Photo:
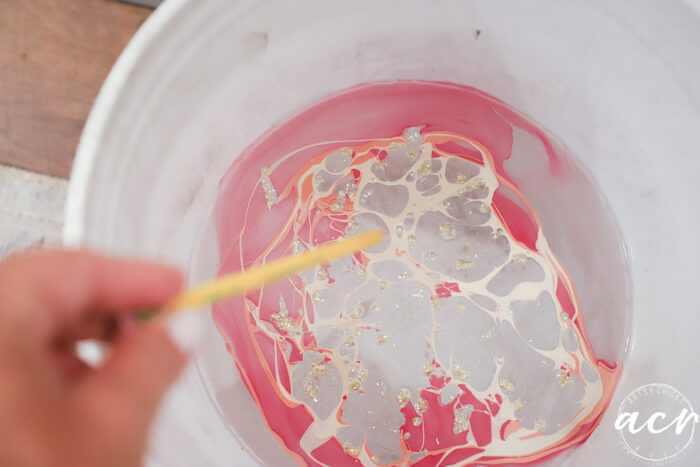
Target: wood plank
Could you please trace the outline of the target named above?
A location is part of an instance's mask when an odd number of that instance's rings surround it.
[[[151,12],[149,9],[108,0],[0,0],[0,162],[59,177],[68,177],[81,131],[95,97],[113,64],[128,41]]]

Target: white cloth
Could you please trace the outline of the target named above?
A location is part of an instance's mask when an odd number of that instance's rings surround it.
[[[39,174],[0,164],[0,259],[12,253],[34,246],[60,246],[66,195],[68,184],[67,180]]]

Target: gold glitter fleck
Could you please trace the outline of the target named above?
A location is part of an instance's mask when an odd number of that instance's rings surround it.
[[[320,269],[317,275],[320,280],[324,280],[327,279],[328,276],[326,272],[322,269]]]
[[[304,383],[303,388],[304,392],[307,396],[310,399],[314,402],[318,402],[318,392],[319,386],[317,380],[314,378],[307,377]]]
[[[414,143],[418,143],[423,140],[423,136],[421,135],[420,130],[424,127],[410,127],[404,131],[403,137],[404,137],[406,141]]]
[[[499,356],[495,358],[497,364],[502,365],[504,362],[504,358],[501,356]]]
[[[381,160],[377,160],[376,165],[377,167],[381,168],[385,168],[387,165],[387,158],[385,158]]]
[[[345,156],[350,156],[353,154],[353,150],[349,147],[344,147],[340,149],[341,154]]]
[[[384,291],[385,290],[387,289],[388,285],[389,284],[385,281],[380,281],[379,284],[380,290]]]
[[[473,405],[469,404],[465,406],[457,408],[454,412],[455,416],[453,424],[453,433],[458,434],[463,432],[469,429],[470,423],[470,418],[472,413],[474,409]]]
[[[538,432],[542,432],[547,426],[547,424],[545,420],[540,419],[535,422],[535,430]]]
[[[380,335],[377,340],[378,344],[383,344],[387,342],[388,338],[388,336],[386,335]]]
[[[289,333],[300,334],[301,330],[297,324],[295,323],[293,319],[287,316],[284,316],[278,313],[275,313],[271,315],[272,322],[281,330]]]
[[[449,223],[442,223],[439,228],[440,232],[441,235],[443,239],[448,240],[456,237],[456,231],[453,225]]]
[[[401,279],[406,279],[408,276],[408,272],[404,271],[402,271],[402,272],[398,274],[398,278]]]
[[[481,178],[473,178],[467,185],[469,189],[473,190],[481,187],[485,185],[485,181]]]
[[[352,445],[348,443],[344,443],[343,446],[346,453],[353,457],[357,457],[359,455],[360,451],[360,447],[358,446]]]
[[[436,253],[432,251],[428,251],[426,254],[426,257],[431,260],[435,259],[436,257]]]
[[[461,174],[460,174],[456,176],[456,182],[459,184],[463,184],[467,181],[467,177],[465,175]]]
[[[285,332],[297,334],[301,334],[301,329],[296,323],[294,319],[288,316],[288,310],[284,299],[280,294],[279,303],[279,311],[271,315],[271,319],[274,324],[281,330]]]
[[[312,293],[312,298],[315,304],[316,302],[317,304],[322,302],[322,298],[321,291],[317,290]]]
[[[399,237],[403,234],[404,228],[403,226],[399,225],[397,225],[395,229],[397,236],[399,236]]]
[[[412,424],[417,427],[418,426],[419,426],[423,423],[423,419],[420,417],[414,417],[412,420]]]
[[[515,401],[514,405],[514,409],[515,411],[519,411],[523,409],[524,403],[519,399]]]
[[[325,374],[326,372],[326,368],[324,364],[320,363],[312,365],[312,368],[316,376],[320,376]]]
[[[502,379],[499,381],[499,385],[501,389],[501,390],[509,392],[513,391],[514,387],[513,382],[507,379]]]
[[[266,167],[262,169],[261,187],[262,186],[267,204],[267,208],[270,209],[272,205],[276,204],[278,202],[278,198],[274,187],[269,177],[271,173],[271,168]]]
[[[396,397],[396,401],[401,408],[405,406],[408,402],[410,399],[410,393],[408,389],[402,388],[399,392]]]
[[[354,391],[358,391],[362,388],[362,384],[360,380],[356,378],[354,378],[349,381],[349,389],[353,390]]]
[[[456,366],[453,366],[451,372],[452,372],[452,376],[457,379],[462,381],[466,381],[468,380],[470,376],[469,372],[468,372],[463,369],[458,365],[454,365]]]
[[[295,239],[292,244],[292,251],[293,255],[298,255],[302,253],[305,249],[303,245],[299,239]]]
[[[359,303],[350,311],[349,316],[353,319],[358,319],[362,318],[365,314],[366,310],[362,303]]]
[[[482,202],[482,203],[479,204],[479,208],[478,208],[481,213],[487,213],[489,210],[489,208],[487,204]]]
[[[410,234],[407,238],[408,242],[410,243],[414,243],[416,240],[416,236],[414,234]]]
[[[456,266],[458,270],[463,271],[465,271],[469,269],[472,265],[472,261],[460,259],[459,258],[456,262]]]
[[[355,377],[361,381],[364,381],[367,377],[368,373],[366,369],[363,367],[358,365],[354,365],[350,370],[349,372],[350,376]]]
[[[421,176],[425,176],[429,174],[431,170],[431,165],[430,161],[424,161],[420,166],[417,171],[417,173]]]
[[[410,438],[411,437],[411,433],[409,432],[405,432],[403,435],[403,439],[406,440]]]
[[[433,371],[433,366],[431,363],[427,363],[423,365],[423,370],[424,374],[429,375],[431,375]]]
[[[518,254],[514,254],[512,257],[513,260],[518,262],[523,263],[527,260],[527,255],[524,253],[516,253]]]
[[[415,406],[416,411],[421,414],[425,412],[428,408],[428,404],[427,400],[423,399],[419,399]]]
[[[558,381],[561,387],[567,387],[573,384],[573,380],[568,376],[564,373],[559,373],[557,376]]]
[[[482,334],[481,338],[484,340],[488,340],[492,338],[493,336],[493,334],[492,329],[489,329],[488,331]]]
[[[345,204],[345,198],[341,197],[338,198],[337,198],[330,204],[330,208],[334,211],[341,211],[343,208]]]

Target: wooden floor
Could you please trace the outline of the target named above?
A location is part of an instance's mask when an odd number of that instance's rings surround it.
[[[79,136],[93,102],[106,76],[124,47],[152,10],[108,0],[0,0],[0,162],[63,178],[69,175]]]

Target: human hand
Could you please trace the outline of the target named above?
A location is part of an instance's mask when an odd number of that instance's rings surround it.
[[[141,325],[134,322],[131,315],[137,309],[161,304],[180,290],[182,277],[176,270],[151,263],[110,259],[86,252],[54,251],[20,255],[0,264],[0,466],[135,466],[140,464],[145,451],[149,426],[162,394],[184,366],[187,357],[171,340],[162,321]],[[112,353],[100,368],[90,368],[78,359],[75,352],[75,342],[84,339],[100,339],[112,342]]]

